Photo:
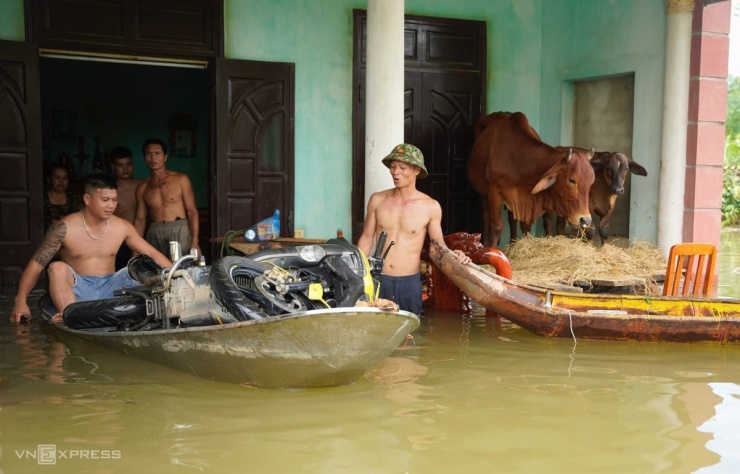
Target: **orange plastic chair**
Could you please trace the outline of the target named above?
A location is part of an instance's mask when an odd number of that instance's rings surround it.
[[[717,251],[715,245],[703,243],[680,243],[671,247],[668,259],[663,291],[663,296],[671,296],[688,295],[691,288],[691,295],[696,296],[700,295],[705,296],[710,295],[713,285],[715,272]],[[680,285],[683,279],[683,286]]]

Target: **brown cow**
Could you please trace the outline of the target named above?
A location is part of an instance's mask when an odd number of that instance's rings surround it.
[[[600,217],[599,232],[602,244],[606,243],[609,237],[610,220],[615,209],[617,198],[624,194],[624,185],[630,172],[636,175],[647,176],[647,170],[622,152],[596,152],[591,162],[595,172],[595,180],[589,194],[589,202],[590,212]],[[545,218],[545,228],[547,235],[554,235],[553,225],[554,217],[558,217],[555,231],[559,234],[564,234],[565,220],[560,216],[548,214]],[[595,232],[594,227],[588,227],[586,231],[586,236],[589,240],[593,239]],[[555,147],[565,151],[568,147]],[[578,148],[572,147],[575,151]]]
[[[483,197],[482,202],[484,222],[484,246],[497,245],[502,231],[501,206],[505,204],[516,219],[530,225],[548,209],[554,210],[560,215],[567,216],[568,222],[575,226],[585,227],[591,224],[591,217],[588,211],[588,194],[594,179],[594,171],[589,162],[590,157],[588,153],[561,151],[543,142],[529,124],[525,115],[521,113],[497,112],[481,118],[485,123],[475,140],[467,166],[467,176],[472,187]]]

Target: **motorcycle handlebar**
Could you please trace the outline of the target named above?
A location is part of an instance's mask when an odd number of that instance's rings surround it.
[[[374,254],[373,254],[372,258],[376,259],[380,259],[382,255],[383,248],[385,247],[385,243],[387,238],[387,233],[383,231],[382,231],[379,236],[375,250]]]

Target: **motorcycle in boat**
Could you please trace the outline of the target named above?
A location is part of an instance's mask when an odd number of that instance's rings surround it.
[[[331,239],[324,243],[265,250],[249,256],[227,256],[208,266],[188,254],[180,258],[169,268],[161,268],[149,257],[137,256],[128,263],[129,274],[143,286],[120,289],[112,299],[72,303],[63,312],[64,324],[50,323],[57,331],[209,379],[267,388],[302,388],[337,386],[353,383],[395,350],[420,323],[418,316],[376,299],[378,279],[383,266],[385,235],[381,235],[374,254],[368,257],[342,237]],[[50,321],[56,310],[46,294],[41,301],[42,314]]]

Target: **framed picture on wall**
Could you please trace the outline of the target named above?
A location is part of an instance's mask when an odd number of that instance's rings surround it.
[[[168,118],[169,137],[168,144],[170,156],[179,157],[192,157],[196,156],[197,137],[196,132],[198,122],[193,116],[183,113],[179,113]]]
[[[76,111],[59,110],[55,110],[52,117],[53,133],[52,135],[54,140],[59,141],[72,141],[76,140],[78,136],[76,116]]]

